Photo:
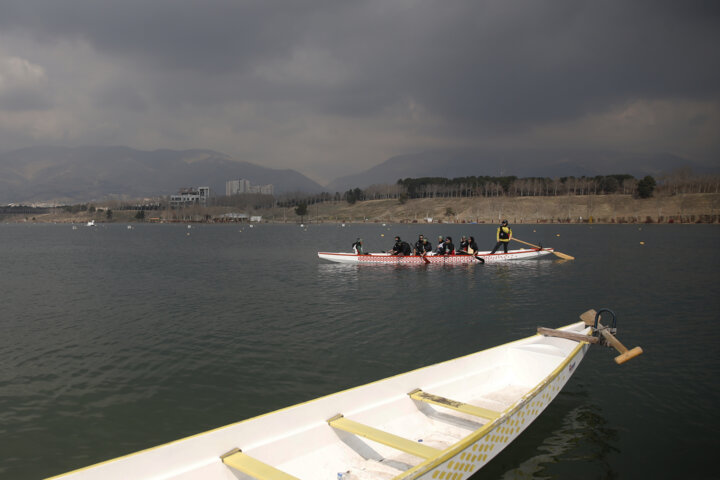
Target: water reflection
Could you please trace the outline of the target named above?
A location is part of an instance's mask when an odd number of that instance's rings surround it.
[[[358,276],[358,265],[336,263],[330,264],[324,263],[317,266],[318,278],[319,283],[329,286],[335,286],[339,283],[353,283],[357,282]]]
[[[618,432],[614,429],[607,426],[607,421],[599,414],[597,406],[583,405],[568,412],[563,419],[562,426],[544,439],[542,444],[536,448],[540,453],[524,461],[514,468],[505,472],[501,478],[505,480],[530,479],[547,479],[559,476],[554,470],[566,468],[574,462],[583,462],[583,468],[594,471],[594,477],[601,478],[613,478],[614,475],[607,459],[610,454],[618,451],[613,445],[617,440]]]

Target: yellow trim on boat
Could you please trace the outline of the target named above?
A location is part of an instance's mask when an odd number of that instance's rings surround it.
[[[425,392],[420,389],[416,389],[408,394],[411,399],[455,410],[460,412],[487,419],[493,420],[501,416],[501,412],[499,412],[468,404]]]
[[[237,449],[235,449],[220,457],[225,465],[251,476],[259,480],[299,480],[298,478],[288,474],[250,456]]]
[[[413,441],[346,418],[341,415],[328,419],[328,424],[334,428],[354,434],[416,456],[426,459],[431,459],[437,457],[442,451],[417,442]]]
[[[493,421],[486,424],[457,443],[452,445],[443,451],[441,455],[420,464],[394,477],[392,480],[414,480],[418,478],[456,456],[471,445],[488,434],[507,420],[543,391],[545,387],[553,381],[564,369],[582,350],[589,343],[585,342],[580,342],[558,367],[552,372],[540,383],[532,390],[523,396],[521,400],[501,413],[501,416]],[[506,346],[510,344],[505,344],[501,346]]]

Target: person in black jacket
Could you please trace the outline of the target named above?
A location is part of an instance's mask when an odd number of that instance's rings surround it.
[[[462,236],[461,238],[460,247],[459,251],[456,253],[461,254],[467,254],[468,252],[468,247],[469,243],[467,238],[466,236]]]
[[[468,249],[468,253],[472,254],[476,254],[478,250],[478,247],[476,242],[473,236],[469,236]]]
[[[401,240],[400,236],[395,236],[395,243],[390,253],[393,255],[411,255],[412,251],[410,245],[406,242]]]
[[[444,238],[443,236],[438,236],[438,243],[436,251],[436,255],[444,255],[445,251],[445,247]]]
[[[444,248],[444,254],[447,255],[454,255],[455,253],[455,247],[450,236],[445,237]]]
[[[422,234],[420,234],[418,240],[415,244],[415,248],[414,253],[416,255],[420,255],[424,256],[432,250],[431,244],[427,240]]]

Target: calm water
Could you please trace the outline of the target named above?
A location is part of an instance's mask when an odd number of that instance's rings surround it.
[[[124,225],[73,228],[69,225],[0,225],[0,478],[34,480],[200,432],[343,389],[533,334],[537,326],[558,327],[572,322],[586,309],[608,307],[618,312],[619,338],[629,347],[641,345],[647,353],[623,366],[613,364],[613,350],[593,349],[562,393],[527,431],[474,479],[682,478],[718,478],[715,459],[720,402],[720,227],[703,225],[514,226],[516,237],[576,256],[576,262],[560,262],[555,257],[523,263],[445,267],[345,266],[318,261],[316,251],[347,251],[358,235],[372,251],[390,248],[393,236],[474,235],[488,250],[494,243],[494,227],[482,225],[441,225],[281,226],[137,225],[132,231]]]

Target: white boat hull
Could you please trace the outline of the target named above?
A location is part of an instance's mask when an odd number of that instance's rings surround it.
[[[54,478],[119,480],[124,479],[224,479],[303,480],[336,479],[351,480],[466,479],[486,464],[521,433],[551,402],[573,374],[589,345],[562,338],[535,336],[409,372],[284,409]],[[563,329],[575,333],[590,333],[582,321]],[[363,425],[359,434],[349,433],[348,426]],[[242,450],[222,459],[223,453],[235,448]],[[384,432],[388,437],[372,437],[377,432]]]
[[[481,263],[480,258],[486,263],[504,262],[514,260],[523,260],[532,259],[548,255],[555,251],[551,248],[545,248],[540,250],[536,249],[509,250],[507,254],[503,253],[490,254],[490,251],[479,252],[475,255],[430,255],[423,257],[414,255],[410,256],[393,255],[388,253],[372,253],[365,255],[359,255],[352,253],[328,252],[318,252],[318,258],[338,263],[373,264],[394,264],[409,265],[440,264],[447,265],[477,263]]]

